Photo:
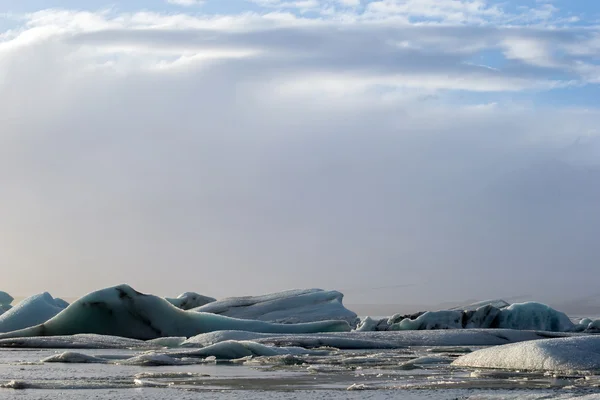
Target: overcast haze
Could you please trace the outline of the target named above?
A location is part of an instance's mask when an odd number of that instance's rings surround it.
[[[227,0],[117,1],[4,1],[0,5],[0,256],[3,290],[21,297],[43,291],[70,298],[107,286],[126,282],[141,291],[167,296],[190,290],[217,297],[263,293],[298,287],[318,287],[345,291],[347,303],[437,304],[446,301],[522,296],[552,303],[598,295],[600,213],[600,6],[594,2],[542,1],[515,2],[436,0],[332,1]]]

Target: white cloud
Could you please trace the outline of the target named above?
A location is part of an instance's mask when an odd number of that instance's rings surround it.
[[[205,0],[166,0],[167,3],[187,7],[200,5],[204,4]]]
[[[536,286],[543,271],[551,275],[562,263],[576,260],[575,270],[586,273],[586,263],[598,259],[597,246],[586,245],[599,234],[594,198],[593,153],[569,147],[580,134],[593,146],[600,113],[526,103],[518,94],[591,83],[598,77],[594,51],[599,33],[594,29],[485,25],[477,21],[503,17],[492,7],[441,2],[409,11],[396,1],[397,14],[323,18],[309,19],[274,8],[273,12],[215,16],[187,14],[45,11],[25,16],[22,25],[0,40],[0,119],[1,241],[0,263],[22,273],[5,273],[5,285],[27,292],[47,290],[70,294],[125,281],[148,292],[196,290],[217,296],[264,292],[294,286],[352,287],[379,279],[418,282],[412,300],[437,302],[469,289],[472,296],[507,296]],[[444,24],[397,24],[398,15],[439,15]],[[581,287],[581,281],[552,278],[546,285]],[[562,198],[549,189],[531,183],[550,182],[565,190]],[[502,293],[481,285],[482,276],[494,282]],[[490,53],[503,60],[497,65],[484,57]],[[545,164],[548,159],[564,161],[566,165]]]

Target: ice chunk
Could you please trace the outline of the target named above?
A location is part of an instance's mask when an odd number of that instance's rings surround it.
[[[150,366],[161,366],[176,365],[180,365],[191,364],[189,363],[172,357],[166,354],[156,353],[146,353],[144,354],[138,355],[128,359],[118,362],[118,364],[125,365]]]
[[[139,293],[127,285],[120,285],[91,293],[79,299],[53,318],[40,325],[0,335],[0,339],[19,337],[67,335],[86,333],[117,336],[146,340],[161,337],[193,336],[202,333],[228,329],[276,333],[305,333],[343,331],[349,331],[350,327],[346,321],[323,321],[294,324],[279,324],[260,321],[236,319],[214,314],[180,310],[164,299],[156,296]]]
[[[435,312],[426,312],[413,320],[406,318],[397,323],[392,324],[389,328],[391,330],[419,330],[442,329],[458,329],[463,328],[462,321],[463,313],[460,311],[437,311]]]
[[[298,289],[258,296],[234,297],[220,300],[195,309],[195,311],[213,313],[236,318],[249,319],[282,323],[295,323],[328,320],[343,320],[354,326],[357,321],[357,315],[342,305],[343,294],[336,291],[326,291],[319,289]]]
[[[63,353],[55,355],[50,356],[40,360],[45,363],[105,363],[108,361],[106,359],[75,352],[63,352]]]
[[[600,337],[594,336],[580,336],[574,337],[542,340],[497,346],[476,351],[460,357],[453,362],[455,366],[520,370],[580,371],[600,370]]]
[[[217,300],[211,297],[205,296],[192,292],[187,292],[180,295],[176,298],[165,298],[169,302],[180,309],[187,310],[202,306]]]
[[[600,332],[600,319],[592,321],[587,325],[586,332],[596,333]]]
[[[14,299],[12,296],[7,293],[3,291],[0,291],[0,305],[10,305]]]
[[[356,331],[374,331],[378,330],[377,327],[379,326],[380,320],[375,320],[368,316],[361,320],[357,328],[356,327]]]
[[[152,341],[145,341],[120,337],[91,334],[77,334],[79,335],[39,337],[32,337],[0,339],[0,347],[33,348],[78,349],[124,349],[164,347],[160,345],[152,343]]]
[[[49,320],[64,309],[57,305],[53,297],[49,293],[45,292],[30,297],[22,301],[0,316],[0,332],[9,332],[37,325]]]
[[[400,369],[405,370],[417,369],[424,365],[443,364],[448,364],[452,363],[453,358],[447,357],[439,357],[423,356],[401,363],[399,366]]]
[[[566,315],[544,304],[533,302],[517,303],[501,309],[488,304],[473,310],[462,311],[458,310],[451,310],[420,313],[402,319],[397,314],[389,319],[389,330],[418,330],[441,329],[458,329],[462,328],[473,329],[485,329],[492,328],[526,330],[538,330],[558,332],[576,331],[577,327]]]
[[[506,308],[501,310],[498,319],[497,327],[507,329],[532,330],[540,330],[562,332],[573,330],[575,326],[567,315],[544,304],[533,302],[519,303],[513,304]]]

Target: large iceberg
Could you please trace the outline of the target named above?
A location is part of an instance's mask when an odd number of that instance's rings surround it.
[[[349,331],[351,326],[345,321],[323,321],[294,324],[279,324],[253,320],[243,320],[213,314],[182,310],[174,306],[163,298],[140,293],[125,284],[91,293],[79,299],[53,318],[40,325],[0,335],[0,338],[67,335],[83,333],[91,333],[147,340],[162,337],[192,336],[203,333],[226,329],[276,333],[304,333]]]
[[[489,302],[475,309],[469,308],[465,310],[452,310],[432,311],[406,316],[395,315],[386,320],[375,321],[364,319],[359,326],[361,331],[372,330],[421,330],[444,329],[501,329],[534,330],[557,332],[566,332],[586,329],[580,328],[570,320],[567,315],[548,306],[537,302],[517,303],[507,306],[499,301]]]
[[[342,305],[343,294],[337,291],[326,291],[319,289],[298,289],[258,296],[234,297],[216,301],[194,309],[194,311],[212,313],[237,318],[283,323],[296,323],[326,320],[343,320],[355,327],[357,320],[357,315]]]
[[[550,339],[503,345],[479,350],[460,357],[453,362],[454,366],[519,370],[530,370],[563,371],[561,372],[600,370],[600,336],[580,336],[566,338]]]
[[[56,301],[49,293],[45,292],[30,297],[22,301],[0,316],[0,332],[8,332],[18,330],[36,325],[47,321],[64,310],[62,301]]]

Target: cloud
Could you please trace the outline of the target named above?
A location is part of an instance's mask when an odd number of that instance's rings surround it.
[[[3,133],[0,149],[1,209],[0,242],[5,244],[0,263],[21,273],[5,273],[6,285],[25,292],[51,290],[72,295],[125,280],[144,291],[171,294],[190,289],[217,296],[258,293],[295,286],[354,287],[363,284],[374,288],[395,280],[416,284],[399,292],[368,294],[380,302],[438,302],[463,297],[509,296],[526,292],[540,297],[564,288],[590,289],[594,286],[561,271],[589,273],[599,253],[590,241],[599,235],[593,182],[598,167],[594,155],[600,112],[540,104],[529,96],[593,84],[597,33],[594,29],[450,24],[397,24],[385,19],[311,19],[279,11],[233,15],[205,15],[47,10],[25,16],[21,26],[0,41],[0,128]],[[475,6],[473,14],[491,13]]]
[[[186,7],[201,5],[202,5],[206,2],[203,0],[166,0],[167,3]]]

